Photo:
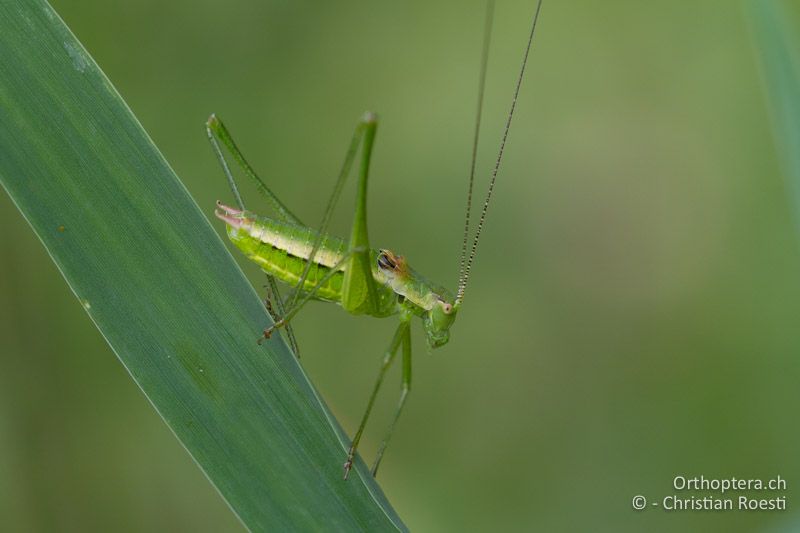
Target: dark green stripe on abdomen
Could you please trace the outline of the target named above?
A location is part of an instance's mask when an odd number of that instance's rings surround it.
[[[253,217],[249,216],[246,223],[239,228],[229,228],[228,234],[232,242],[243,251],[248,258],[256,263],[267,273],[292,286],[296,286],[305,267],[316,237],[317,233],[309,228],[283,223],[264,217]],[[303,288],[309,290],[318,284],[343,255],[346,248],[343,240],[334,237],[326,236],[316,254]],[[342,270],[330,278],[315,294],[319,298],[336,302],[341,301],[343,273]]]
[[[307,260],[291,255],[286,251],[261,242],[249,257],[253,261],[257,263],[265,272],[274,276],[292,287],[296,286],[306,266]],[[326,300],[340,302],[344,272],[340,270],[335,274],[322,286],[316,292],[317,297]],[[314,287],[330,272],[330,268],[313,262],[303,287],[304,290],[310,290]]]

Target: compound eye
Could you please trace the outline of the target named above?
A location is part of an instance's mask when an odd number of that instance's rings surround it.
[[[386,250],[381,250],[379,254],[377,259],[377,263],[379,267],[385,270],[394,270],[397,268],[397,264],[395,261],[392,253]]]

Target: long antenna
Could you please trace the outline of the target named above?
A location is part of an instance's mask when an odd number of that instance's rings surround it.
[[[465,273],[470,224],[471,207],[480,131],[489,51],[493,24],[494,0],[488,0],[486,7],[484,33],[479,80],[478,96],[473,143],[472,150],[471,163],[466,208],[464,231],[460,262],[459,289]]]
[[[459,281],[455,305],[460,305],[463,299],[472,264],[474,260],[483,227],[499,169],[521,86],[537,23],[543,0],[539,0],[537,5],[532,24],[519,75],[517,81],[511,105],[501,142],[497,159],[494,167],[486,196],[468,260]]]

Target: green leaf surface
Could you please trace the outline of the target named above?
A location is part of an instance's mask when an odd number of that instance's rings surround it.
[[[80,302],[139,386],[247,527],[254,530],[389,530],[405,528],[361,462],[348,482],[341,480],[346,439],[284,343],[276,336],[261,348],[254,342],[269,319],[257,295],[205,217],[99,68],[45,1],[0,1],[0,181],[55,261]]]
[[[752,30],[756,49],[761,62],[764,81],[771,109],[771,113],[776,142],[784,169],[790,179],[795,209],[800,214],[800,11],[797,7],[797,3],[780,0],[749,0],[745,5]]]

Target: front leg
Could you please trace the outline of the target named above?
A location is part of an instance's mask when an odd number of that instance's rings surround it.
[[[402,370],[402,382],[401,393],[394,417],[378,450],[371,472],[374,478],[377,474],[377,471],[387,446],[404,406],[411,388],[412,365],[411,356],[411,343],[410,328],[407,328],[403,336],[402,343],[402,361],[403,365]]]

